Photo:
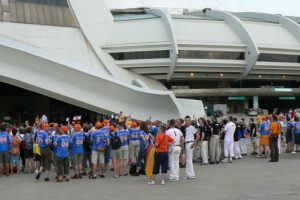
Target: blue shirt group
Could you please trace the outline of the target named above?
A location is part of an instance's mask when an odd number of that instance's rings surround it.
[[[122,146],[128,146],[129,133],[128,130],[122,129],[124,130],[121,130],[117,131],[117,135],[121,140],[122,141],[123,141],[121,145]]]
[[[48,135],[45,131],[41,130],[40,130],[37,135],[37,142],[40,148],[44,148],[49,147],[49,144],[46,143],[49,138],[48,139]]]
[[[260,125],[260,131],[261,135],[268,135],[269,133],[269,127],[270,129],[269,124],[267,121],[263,121]]]
[[[56,141],[57,145],[56,148],[57,148],[56,152],[56,156],[60,158],[65,158],[69,156],[69,148],[70,140],[70,136],[66,135],[60,135],[62,136],[58,136]]]
[[[143,149],[148,148],[150,144],[149,133],[147,133],[142,130],[141,132],[140,130],[140,148]],[[143,140],[143,138],[145,140],[145,144]],[[146,142],[146,147],[145,145]]]
[[[0,131],[0,152],[5,152],[10,150],[12,143],[10,135],[5,131]]]
[[[83,144],[84,136],[82,132],[75,132],[72,137],[71,139],[72,147],[71,145],[72,149],[72,153],[73,155],[82,154],[83,152]]]
[[[294,122],[293,126],[294,124],[294,133],[296,134],[300,134],[300,122]]]
[[[52,144],[55,144],[57,140],[58,136],[59,135],[55,135],[53,136],[52,137]],[[54,146],[53,151],[56,155],[57,150],[57,146]]]
[[[134,128],[130,128],[129,131],[130,136],[130,140],[133,141],[139,140],[139,134],[140,130],[138,128],[132,129]]]

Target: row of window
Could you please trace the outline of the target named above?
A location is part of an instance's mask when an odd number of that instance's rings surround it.
[[[55,5],[64,6],[68,6],[67,0],[15,0],[19,2],[35,3],[42,4]]]
[[[180,50],[179,53],[178,58],[187,59],[212,59],[235,60],[244,60],[245,58],[245,53],[243,52],[233,52],[211,51],[196,51],[184,50]],[[161,51],[152,51],[130,52],[125,52],[111,53],[110,55],[116,60],[127,60],[146,59],[150,59],[169,58],[171,53],[167,50],[163,50]],[[258,61],[273,62],[300,63],[300,56],[298,55],[291,55],[275,54],[271,54],[261,53],[259,56]]]
[[[296,63],[300,63],[300,55],[291,55],[277,54],[273,54],[261,53],[259,56],[258,61],[273,62],[279,62]]]

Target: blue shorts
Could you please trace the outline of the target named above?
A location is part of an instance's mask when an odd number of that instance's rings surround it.
[[[108,164],[110,162],[111,154],[111,150],[110,146],[105,146],[105,164]]]
[[[18,155],[10,155],[10,165],[13,166],[15,165],[18,166],[20,165],[20,156]]]
[[[153,173],[154,175],[159,174],[160,166],[161,168],[161,172],[163,173],[167,173],[168,167],[168,163],[169,159],[168,152],[158,152],[160,153],[155,153],[155,157],[154,164]]]

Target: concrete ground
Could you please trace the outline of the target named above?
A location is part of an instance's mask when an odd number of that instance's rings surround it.
[[[144,200],[158,200],[162,199],[183,200],[181,199],[190,200],[200,199],[209,200],[234,200],[255,199],[264,200],[273,199],[284,200],[300,199],[300,153],[295,154],[281,154],[279,163],[269,163],[267,159],[257,158],[248,155],[244,159],[234,161],[232,164],[226,163],[202,166],[198,163],[194,163],[197,179],[193,180],[181,180],[177,182],[167,182],[165,186],[159,185],[147,185],[147,179],[145,176],[135,177],[121,177],[117,179],[112,177],[112,173],[109,173],[107,178],[103,179],[90,180],[86,177],[81,180],[71,180],[70,182],[56,183],[54,180],[54,173],[51,173],[51,182],[44,182],[42,176],[39,181],[35,180],[34,176],[22,174],[9,177],[0,177],[0,191],[2,192],[1,199],[10,200],[14,200],[18,199],[25,200],[31,200],[35,199],[46,200],[55,199],[60,200],[64,200],[68,199],[75,200],[91,199],[96,200],[102,199],[125,200],[139,199]],[[184,175],[184,168],[180,171],[182,178]]]

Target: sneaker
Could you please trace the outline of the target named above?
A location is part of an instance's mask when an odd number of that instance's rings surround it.
[[[155,185],[155,181],[154,180],[150,180],[148,183],[148,185]]]
[[[44,179],[46,183],[47,182],[51,180],[47,177]]]
[[[85,172],[81,173],[82,176],[86,176],[88,174],[84,171]]]
[[[161,180],[161,185],[165,185],[165,180]]]
[[[228,163],[232,163],[232,159],[231,157],[228,161]]]
[[[196,179],[196,177],[185,177],[184,180],[189,180]]]
[[[38,181],[41,175],[41,172],[39,172],[36,174],[36,178]]]
[[[82,179],[82,175],[80,173],[78,177],[80,179]]]
[[[290,153],[294,154],[297,152],[293,151]]]
[[[228,163],[228,159],[224,159],[220,162],[224,163]]]

